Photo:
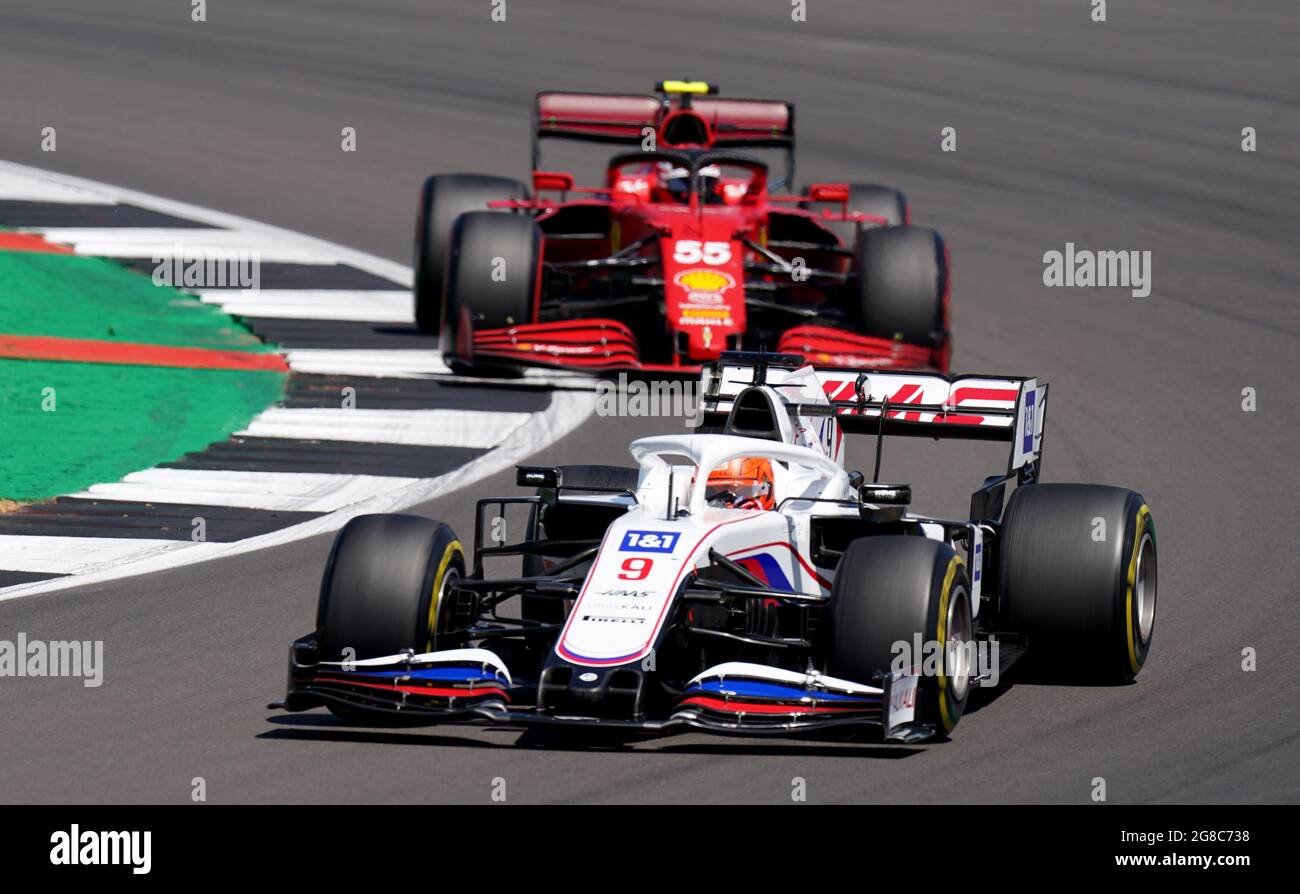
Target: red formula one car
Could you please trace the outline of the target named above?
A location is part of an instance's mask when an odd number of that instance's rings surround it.
[[[937,231],[910,225],[905,196],[880,185],[813,183],[800,194],[775,194],[793,180],[794,108],[782,101],[717,98],[714,85],[678,81],[657,84],[658,95],[542,93],[537,96],[531,189],[511,179],[477,174],[434,175],[423,186],[416,236],[415,314],[422,330],[441,333],[443,349],[453,367],[483,369],[541,364],[579,369],[693,373],[728,350],[765,348],[801,355],[820,366],[948,370],[950,350],[948,253]],[[602,186],[576,188],[572,174],[541,170],[540,139],[557,137],[638,146],[609,160]],[[741,149],[784,149],[786,173],[771,180],[768,164]]]

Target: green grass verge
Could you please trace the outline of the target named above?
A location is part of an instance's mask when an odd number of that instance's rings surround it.
[[[25,502],[79,490],[98,482],[107,482],[200,449],[246,426],[253,417],[279,398],[285,376],[279,373],[47,362],[0,359],[0,497]]]
[[[28,502],[78,490],[174,459],[227,437],[280,398],[286,376],[279,372],[180,369],[176,368],[0,359],[0,498]],[[0,250],[0,333],[51,336],[253,352],[273,350],[226,313],[176,289],[155,286],[150,277],[100,258]]]
[[[100,258],[18,251],[0,251],[0,334],[39,335],[258,352],[273,350],[217,307],[172,288],[155,286],[151,277]]]

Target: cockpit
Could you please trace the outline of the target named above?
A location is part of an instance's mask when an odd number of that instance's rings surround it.
[[[688,151],[669,153],[641,153],[616,157],[610,162],[607,184],[616,198],[631,199],[637,202],[687,205],[694,193],[698,193],[701,204],[735,206],[756,201],[766,188],[766,166],[755,160],[740,158],[718,158],[716,153]]]

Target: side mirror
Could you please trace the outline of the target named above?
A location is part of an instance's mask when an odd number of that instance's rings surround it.
[[[560,471],[552,467],[516,466],[516,485],[522,487],[557,488],[560,484]]]
[[[912,492],[910,484],[884,484],[872,483],[860,485],[859,490],[860,499],[864,502],[878,505],[901,506],[910,505],[912,498]]]
[[[838,183],[816,183],[810,185],[808,192],[809,199],[814,202],[823,202],[843,204],[847,202],[850,196],[850,188],[848,184]]]
[[[534,192],[549,191],[566,192],[573,189],[575,181],[572,173],[562,172],[532,171],[532,178]]]

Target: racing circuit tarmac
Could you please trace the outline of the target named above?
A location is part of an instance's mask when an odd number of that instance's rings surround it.
[[[1111,802],[1300,800],[1295,589],[1300,576],[1297,370],[1300,174],[1300,19],[1293,1],[1110,3],[1110,22],[1091,23],[1089,3],[1033,0],[812,0],[806,24],[793,23],[785,0],[510,3],[507,23],[490,22],[490,4],[224,0],[193,24],[187,3],[123,0],[111,12],[74,0],[45,0],[0,11],[0,158],[130,187],[266,221],[407,263],[418,184],[431,171],[472,170],[526,176],[529,104],[536,89],[643,91],[666,76],[716,80],[726,95],[792,99],[798,107],[800,183],[813,178],[889,182],[909,194],[915,222],[940,228],[952,249],[955,371],[1036,375],[1052,384],[1044,480],[1116,483],[1143,492],[1156,517],[1161,551],[1160,600],[1154,650],[1137,684],[1117,689],[1014,685],[964,718],[950,742],[917,747],[680,735],[623,748],[494,728],[372,730],[342,726],[322,713],[277,716],[263,707],[282,694],[287,643],[309,629],[330,535],[162,573],[0,603],[0,637],[104,640],[104,686],[35,679],[0,684],[0,798],[6,801],[188,802],[193,777],[205,778],[209,801],[489,802],[494,778],[505,778],[510,802],[785,802],[801,776],[811,802],[984,801],[1087,802],[1099,776]],[[905,442],[886,456],[884,478],[912,481],[922,509],[960,513],[983,477],[1003,464],[1002,448]],[[1043,254],[1066,246],[1152,252],[1153,293],[1042,286]],[[626,441],[677,422],[595,418],[535,461],[624,462]],[[515,490],[507,473],[417,509],[471,535],[472,498]],[[357,153],[339,151],[342,127],[357,127]],[[44,126],[58,127],[58,152],[39,150]],[[941,128],[957,128],[957,152],[939,151]],[[1257,128],[1259,152],[1240,151],[1244,126]],[[1259,671],[1242,672],[1244,648],[1257,650]],[[1242,412],[1245,387],[1256,388],[1258,411]],[[871,445],[859,442],[850,456],[866,467]]]

